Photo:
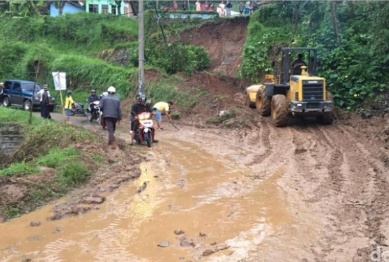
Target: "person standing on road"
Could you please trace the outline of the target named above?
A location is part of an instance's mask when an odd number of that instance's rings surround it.
[[[242,17],[242,15],[244,10],[244,6],[243,2],[240,2],[239,5],[239,12]]]
[[[227,3],[225,7],[226,7],[226,16],[230,17],[231,15],[232,7],[233,7],[231,2],[229,1],[227,1]]]
[[[68,89],[67,94],[65,101],[65,105],[64,107],[66,111],[66,116],[65,123],[71,124],[70,123],[70,117],[72,114],[72,108],[73,108],[75,103],[71,95],[73,91],[69,90]]]
[[[50,110],[50,94],[48,90],[48,86],[46,85],[44,85],[43,88],[43,92],[41,95],[41,115],[42,117],[47,119],[51,119]]]
[[[49,93],[47,84],[44,84],[41,89],[37,92],[35,97],[39,100],[40,104],[40,109],[41,117],[44,118],[48,118],[47,116],[49,112],[50,93]],[[47,100],[45,104],[43,104],[43,96],[45,93],[45,100]]]
[[[196,11],[201,11],[201,4],[199,0],[197,0],[195,3],[195,7]]]
[[[115,95],[116,91],[115,87],[111,86],[107,88],[108,95],[104,97],[101,101],[100,108],[102,112],[104,120],[108,130],[108,145],[110,145],[112,149],[116,149],[117,145],[114,133],[115,133],[116,128],[116,124],[122,119],[121,107],[119,98]]]
[[[170,113],[170,109],[173,105],[173,102],[171,101],[167,102],[160,102],[156,103],[153,107],[153,111],[155,112],[155,118],[157,122],[158,130],[163,131],[162,122],[162,114],[166,114],[166,115],[171,123],[172,121],[172,119]]]

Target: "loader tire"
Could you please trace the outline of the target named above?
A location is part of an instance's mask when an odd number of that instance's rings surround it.
[[[250,98],[250,96],[247,92],[245,99],[245,106],[247,106],[251,108],[255,108],[256,106],[255,102],[252,102]]]
[[[271,106],[271,114],[273,122],[273,124],[277,127],[279,127],[286,126],[288,121],[288,112],[287,108],[286,97],[283,95],[275,95],[272,97]]]
[[[269,116],[271,112],[271,98],[267,97],[266,94],[265,89],[266,88],[262,87],[258,89],[256,96],[256,108],[260,115],[265,116]]]
[[[331,125],[333,123],[334,117],[334,111],[330,112],[328,112],[324,113],[316,118],[319,123],[323,125]],[[327,100],[329,100],[333,102],[333,97],[331,93],[329,92],[327,92]]]

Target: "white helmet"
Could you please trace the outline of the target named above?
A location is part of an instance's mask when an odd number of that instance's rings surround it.
[[[108,86],[107,92],[111,93],[115,93],[116,91],[115,87],[111,86],[109,88]]]

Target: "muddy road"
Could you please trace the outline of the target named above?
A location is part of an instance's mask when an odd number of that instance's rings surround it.
[[[133,147],[145,156],[141,166],[141,175],[138,179],[122,184],[120,188],[107,195],[106,200],[96,209],[82,215],[67,217],[53,221],[47,220],[55,203],[34,212],[0,225],[0,255],[1,261],[189,261],[382,261],[389,258],[388,238],[389,234],[388,150],[351,125],[338,122],[331,126],[321,126],[314,123],[297,124],[286,128],[275,128],[265,119],[260,119],[254,127],[241,129],[199,128],[179,123],[180,131],[165,123],[165,131],[156,133],[160,142],[149,148],[137,145]],[[129,142],[128,124],[123,122],[119,127],[117,136]],[[40,225],[35,227],[30,226],[31,221],[41,221]],[[83,124],[95,129],[99,127],[80,120]]]

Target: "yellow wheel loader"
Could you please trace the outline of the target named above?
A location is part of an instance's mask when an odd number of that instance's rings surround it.
[[[265,116],[270,115],[275,126],[279,127],[288,125],[288,116],[299,117],[314,117],[322,124],[331,124],[333,121],[333,110],[334,106],[332,96],[326,89],[326,79],[316,76],[317,68],[317,48],[294,47],[282,48],[281,56],[282,55],[279,73],[274,77],[274,81],[258,86],[255,96],[255,101],[251,100],[251,105],[255,106],[260,115]],[[254,97],[251,93],[250,99]],[[305,63],[304,57],[307,59]],[[247,91],[249,94],[249,87]]]

